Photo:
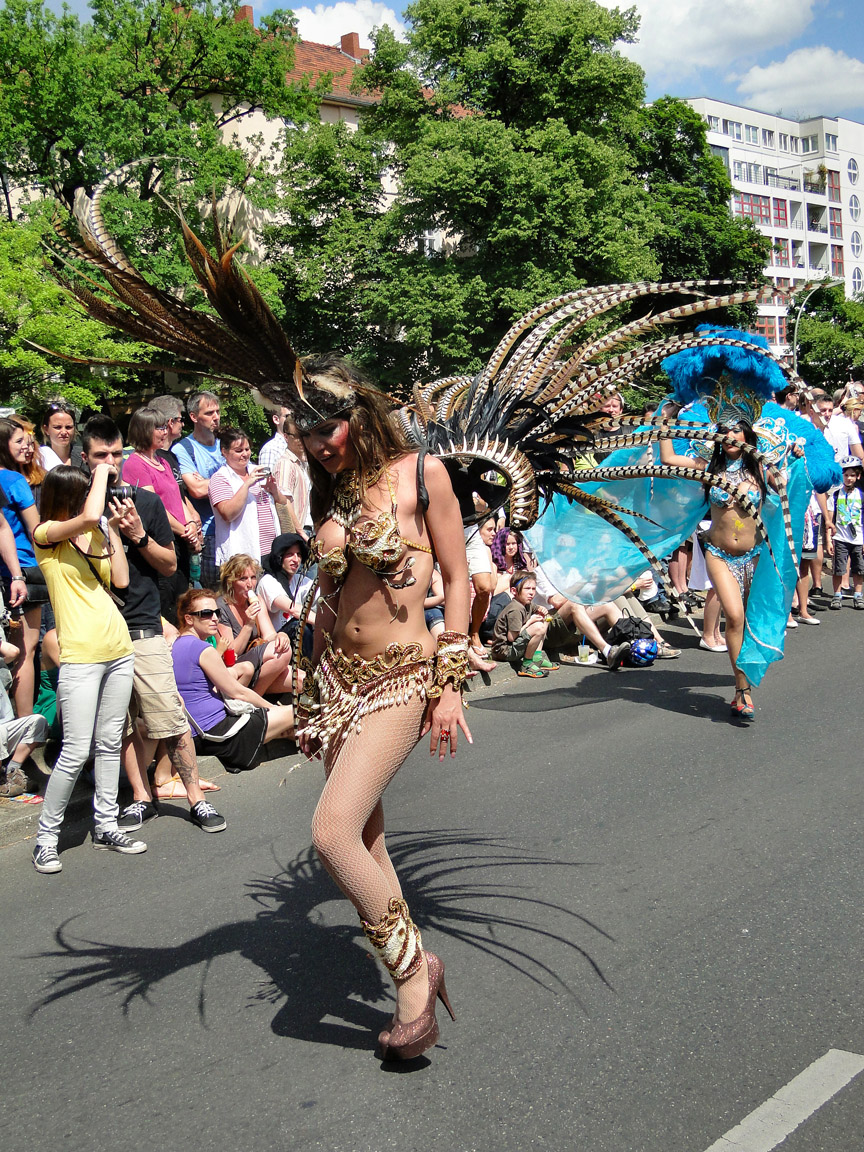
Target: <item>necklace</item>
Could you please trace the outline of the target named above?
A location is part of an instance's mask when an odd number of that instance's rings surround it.
[[[368,488],[374,486],[385,472],[387,466],[380,464],[371,469],[361,493],[360,473],[355,469],[348,470],[340,474],[333,495],[330,513],[331,518],[339,525],[348,531],[356,522],[362,513],[362,498]]]

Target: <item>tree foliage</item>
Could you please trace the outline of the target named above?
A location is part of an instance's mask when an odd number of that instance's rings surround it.
[[[642,110],[635,122],[636,129],[629,141],[637,177],[643,181],[657,218],[657,227],[650,246],[660,261],[663,279],[736,277],[753,284],[759,281],[769,257],[771,243],[751,221],[733,217],[728,208],[733,189],[728,171],[722,160],[710,152],[703,118],[684,101],[664,96]]]
[[[91,0],[91,19],[83,23],[66,7],[58,17],[39,0],[6,0],[0,12],[0,157],[6,182],[55,198],[71,212],[79,189],[89,194],[106,174],[130,162],[153,158],[136,172],[141,200],[149,200],[160,187],[164,172],[185,165],[188,177],[207,198],[214,184],[239,183],[247,176],[248,156],[229,134],[259,108],[270,118],[302,122],[315,114],[314,93],[287,85],[286,74],[293,62],[294,25],[290,13],[278,11],[263,20],[262,33],[234,19],[234,5],[220,0],[186,0],[181,7],[172,0]]]
[[[9,388],[24,398],[59,390],[83,405],[132,387],[133,373],[113,368],[107,379],[31,350],[27,339],[69,356],[154,361],[154,350],[112,337],[100,325],[90,322],[47,273],[40,250],[54,205],[66,216],[111,173],[119,173],[102,198],[108,229],[147,277],[165,289],[184,289],[192,280],[176,221],[176,204],[206,234],[212,199],[242,191],[247,207],[269,191],[270,155],[246,125],[254,112],[300,124],[317,115],[319,89],[287,84],[286,75],[293,62],[294,26],[292,14],[278,10],[262,20],[260,30],[234,18],[234,4],[209,0],[187,0],[182,7],[173,0],[90,0],[91,18],[84,23],[65,7],[59,17],[38,0],[6,0],[0,12],[0,174],[8,223],[0,230],[1,362]]]
[[[359,83],[376,96],[356,133],[318,125],[290,138],[283,168],[285,216],[270,235],[270,253],[285,284],[286,315],[304,347],[342,346],[395,391],[416,379],[476,370],[512,320],[538,303],[584,284],[700,276],[754,279],[764,263],[765,242],[755,229],[731,218],[729,176],[707,147],[704,123],[688,106],[670,99],[645,110],[642,71],[617,51],[638,29],[633,12],[609,11],[590,0],[418,0],[407,9],[408,43],[399,43],[387,27],[379,30]],[[382,201],[377,180],[389,179],[395,192]],[[443,237],[443,246],[431,252],[428,237]]]
[[[864,302],[860,295],[852,299],[845,299],[843,284],[838,284],[818,291],[805,300],[805,293],[800,293],[801,300],[792,304],[787,318],[788,332],[791,338],[799,312],[797,346],[798,372],[810,385],[823,388],[830,393],[851,379],[864,380]]]
[[[114,370],[110,377],[70,363],[62,364],[39,348],[59,351],[76,358],[142,360],[150,351],[114,335],[100,324],[87,318],[60,285],[46,272],[43,238],[51,223],[43,212],[27,222],[15,223],[0,220],[0,384],[5,402],[30,413],[41,406],[46,399],[61,393],[80,408],[101,406],[102,400],[120,395],[133,376],[130,370]]]

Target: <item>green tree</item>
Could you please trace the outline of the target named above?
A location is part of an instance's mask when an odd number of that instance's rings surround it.
[[[798,371],[808,384],[823,388],[830,393],[852,379],[864,380],[864,301],[861,294],[852,299],[846,299],[843,284],[837,284],[815,292],[805,301],[803,292],[799,293],[802,303],[793,302],[789,309],[787,320],[787,330],[790,338],[798,319],[797,348]]]
[[[0,12],[0,184],[9,225],[0,230],[0,267],[5,268],[0,355],[10,387],[26,402],[28,386],[36,402],[44,389],[61,390],[86,405],[118,386],[137,390],[131,373],[118,370],[105,378],[29,350],[26,338],[62,353],[89,359],[114,356],[146,362],[158,359],[153,350],[112,339],[102,326],[90,322],[53,281],[39,258],[38,243],[48,235],[48,217],[55,203],[68,215],[112,172],[118,173],[102,204],[108,229],[144,274],[164,288],[181,289],[191,281],[171,203],[181,202],[189,221],[206,233],[211,225],[203,218],[213,198],[241,191],[247,206],[268,193],[271,156],[247,124],[257,110],[272,120],[300,123],[317,114],[318,89],[287,84],[286,75],[293,63],[294,26],[292,14],[278,10],[262,20],[259,31],[234,18],[234,4],[202,0],[90,0],[91,20],[83,22],[65,8],[59,17],[38,0],[6,0]]]
[[[611,12],[590,0],[418,0],[407,9],[408,43],[399,43],[387,27],[376,33],[374,51],[357,82],[376,96],[355,134],[318,126],[289,138],[284,168],[285,220],[270,234],[270,252],[284,284],[288,323],[307,346],[345,346],[393,391],[414,379],[476,370],[512,320],[541,301],[585,284],[699,276],[752,278],[764,263],[762,237],[729,214],[729,176],[708,149],[702,119],[675,100],[645,111],[642,71],[617,51],[638,29],[634,12]],[[376,182],[383,173],[394,183],[395,195],[383,202]],[[443,246],[431,251],[429,237],[444,238]]]
[[[769,261],[771,242],[748,220],[733,217],[728,209],[733,187],[724,162],[709,150],[704,119],[684,101],[664,96],[642,110],[635,121],[635,131],[629,141],[637,177],[644,182],[659,222],[650,246],[660,261],[663,279],[736,277],[754,284],[762,280],[764,265]]]
[[[0,383],[4,402],[35,416],[45,399],[61,393],[78,407],[99,406],[103,400],[122,395],[134,379],[134,370],[115,369],[107,377],[84,366],[59,361],[39,350],[45,348],[82,358],[137,360],[153,356],[151,350],[114,336],[100,324],[87,318],[65,290],[46,272],[43,240],[50,223],[44,214],[24,223],[0,222]]]
[[[153,158],[135,171],[140,198],[147,201],[161,185],[164,172],[184,167],[197,192],[208,196],[214,185],[239,184],[248,176],[249,154],[230,134],[259,109],[270,118],[303,122],[316,112],[315,93],[288,84],[285,77],[293,62],[294,24],[290,13],[278,11],[263,19],[260,32],[234,17],[234,4],[206,0],[116,0],[90,0],[91,19],[83,24],[67,7],[58,17],[39,0],[6,0],[0,12],[0,161],[7,192],[11,186],[35,189],[37,194],[53,196],[71,212],[79,189],[89,194],[107,173],[130,162]]]

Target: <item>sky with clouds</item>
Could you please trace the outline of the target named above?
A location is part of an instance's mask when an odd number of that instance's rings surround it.
[[[599,0],[605,7],[629,7],[633,2],[642,20],[638,43],[621,48],[645,69],[648,99],[667,93],[681,97],[709,96],[761,110],[795,117],[820,114],[864,121],[864,22],[860,15],[861,0],[617,0]],[[336,45],[343,33],[358,32],[368,47],[370,30],[387,22],[398,34],[404,30],[401,0],[339,0],[329,3],[293,7],[303,39]],[[290,0],[252,0],[256,18],[277,7],[292,7]],[[69,0],[71,8],[85,16],[86,0]]]
[[[682,97],[709,96],[750,107],[791,116],[842,115],[864,122],[864,24],[857,10],[861,0],[634,0],[641,20],[639,43],[622,49],[645,69],[648,99],[667,93]],[[386,22],[398,32],[402,26],[402,4],[391,6],[376,0],[341,0],[337,3],[294,8],[302,37],[324,43],[337,43],[344,32],[357,31],[366,45],[372,28]],[[632,0],[598,0],[607,7],[627,7]],[[255,8],[262,13],[277,4],[266,0]]]

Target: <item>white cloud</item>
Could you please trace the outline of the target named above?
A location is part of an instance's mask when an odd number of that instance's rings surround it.
[[[324,44],[338,45],[342,35],[353,32],[359,33],[362,47],[371,47],[370,34],[372,29],[387,24],[399,35],[404,32],[404,26],[400,17],[394,9],[375,0],[356,0],[352,3],[347,0],[341,0],[332,5],[318,4],[313,7],[291,7],[297,20],[298,31],[302,39]],[[269,2],[265,7],[273,7]]]
[[[731,77],[737,81],[737,89],[748,106],[771,112],[783,109],[789,114],[800,113],[807,115],[835,114],[839,111],[847,112],[864,108],[864,62],[826,46],[818,46],[795,50],[782,60],[773,62],[764,67],[753,67],[743,75]]]
[[[822,0],[691,0],[634,0],[641,21],[637,44],[621,47],[623,51],[644,68],[650,83],[660,83],[669,78],[678,79],[692,75],[703,68],[727,69],[737,61],[751,60],[762,52],[789,43],[798,37],[812,21],[814,9]],[[598,0],[607,8],[628,6],[625,0]]]

